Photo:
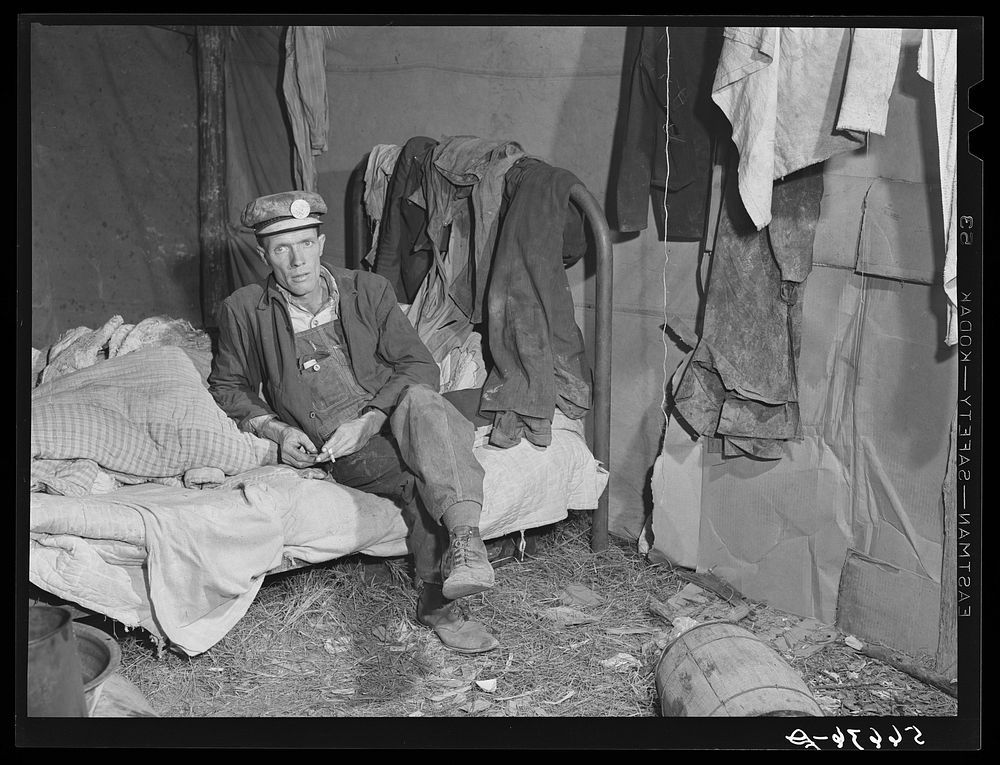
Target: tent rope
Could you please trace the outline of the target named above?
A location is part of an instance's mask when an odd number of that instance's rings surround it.
[[[661,411],[664,417],[665,427],[669,425],[669,416],[667,404],[667,389],[669,378],[667,365],[669,349],[666,328],[668,320],[667,302],[668,298],[667,273],[667,265],[669,261],[668,240],[668,193],[670,168],[669,151],[670,131],[669,127],[670,109],[670,46],[669,27],[665,27],[666,45],[666,89],[664,129],[666,135],[664,145],[666,172],[664,180],[663,208],[664,218],[663,230],[664,234],[664,257],[662,273],[663,297],[663,325],[661,329],[661,339],[663,346],[663,362],[662,366],[663,376],[661,404]]]

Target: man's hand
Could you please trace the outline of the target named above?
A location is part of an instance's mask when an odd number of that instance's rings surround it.
[[[364,447],[375,433],[380,430],[386,419],[385,413],[378,411],[369,411],[360,417],[343,423],[331,436],[323,446],[318,461],[328,458],[332,460],[352,454]]]
[[[280,461],[297,468],[304,468],[311,467],[316,463],[317,458],[312,441],[303,431],[291,426],[285,426],[278,439]]]

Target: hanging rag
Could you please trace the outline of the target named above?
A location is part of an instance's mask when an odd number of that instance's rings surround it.
[[[813,243],[823,189],[822,165],[811,166],[774,185],[774,215],[768,227],[758,232],[740,199],[735,160],[726,173],[724,196],[705,305],[704,326],[698,345],[676,372],[673,396],[675,411],[696,433],[723,438],[726,455],[744,454],[763,459],[777,459],[784,455],[784,441],[799,436],[797,372],[804,282],[811,269]]]
[[[575,175],[534,158],[523,157],[507,172],[500,214],[500,224],[486,293],[488,345],[493,362],[480,399],[480,414],[494,419],[489,443],[502,447],[512,446],[524,438],[535,445],[546,446],[551,442],[551,422],[556,408],[572,419],[582,418],[591,407],[592,375],[586,359],[582,334],[577,324],[565,264],[575,262],[587,249],[582,212],[568,199],[571,188],[581,183]]]
[[[378,242],[387,189],[402,147],[392,144],[378,144],[372,148],[366,166],[364,177],[364,186],[363,203],[367,217],[373,222],[371,245],[363,260],[370,268],[374,265],[376,246]]]
[[[746,209],[758,230],[771,221],[772,182],[839,153],[865,146],[867,132],[884,133],[888,101],[901,47],[901,29],[857,30],[830,28],[727,27],[713,86],[713,98],[731,123],[733,138],[739,151],[739,189]]]
[[[918,55],[918,75],[933,83],[936,119],[942,207],[945,237],[944,289],[947,297],[947,317],[946,344],[954,346],[958,341],[957,296],[957,197],[957,55],[958,33],[953,29],[925,29]]]
[[[283,91],[289,119],[291,124],[295,165],[295,182],[297,188],[309,191],[317,191],[317,173],[313,157],[327,151],[328,117],[328,105],[325,60],[325,29],[319,26],[288,26],[285,37],[285,66],[283,80]]]
[[[712,136],[721,117],[711,100],[712,80],[722,41],[721,28],[683,27],[666,29],[661,26],[628,29],[626,47],[636,49],[624,105],[624,126],[619,144],[620,160],[615,178],[615,196],[618,231],[638,231],[646,229],[651,193],[656,223],[662,233],[664,227],[664,187],[667,195],[666,236],[667,240],[698,240],[703,236],[712,160]],[[670,95],[669,129],[666,105],[668,82]],[[669,180],[665,151],[669,134]],[[669,31],[669,78],[667,67]]]
[[[837,130],[885,135],[889,100],[893,90],[902,42],[902,29],[859,28],[851,30],[851,52],[837,122]]]

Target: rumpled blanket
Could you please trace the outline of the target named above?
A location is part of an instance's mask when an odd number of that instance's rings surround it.
[[[101,469],[124,483],[165,482],[180,485],[186,472],[198,468],[216,468],[229,476],[277,461],[274,443],[240,431],[212,399],[191,359],[182,349],[170,346],[151,346],[116,358],[110,359],[38,386],[31,394],[31,490],[74,495],[93,494]]]
[[[32,526],[36,543],[59,543],[58,539],[45,538],[46,515],[50,526],[66,528],[76,524],[81,536],[144,545],[146,551],[145,568],[148,585],[148,603],[157,624],[172,643],[191,655],[206,651],[233,627],[246,612],[260,588],[266,573],[281,563],[285,543],[279,497],[273,495],[266,485],[249,485],[226,490],[198,490],[147,484],[127,487],[108,495],[71,499],[38,495],[32,498]],[[116,521],[130,509],[141,519],[142,531]],[[85,591],[75,593],[81,602],[88,603]]]
[[[153,316],[143,319],[136,324],[127,323],[121,315],[114,315],[95,331],[83,325],[64,332],[51,346],[43,349],[32,349],[31,387],[94,365],[105,360],[130,353],[149,345],[169,345],[184,348],[205,382],[210,371],[212,350],[210,337],[206,332],[194,328],[188,321],[164,316]]]

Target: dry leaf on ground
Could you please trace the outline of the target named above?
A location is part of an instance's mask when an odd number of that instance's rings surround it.
[[[584,613],[576,609],[565,606],[549,607],[540,612],[542,616],[555,622],[562,625],[569,626],[593,623],[599,621],[599,619]]]
[[[625,653],[619,653],[609,658],[601,661],[600,664],[604,667],[618,671],[627,671],[632,669],[636,669],[642,666],[642,663],[632,655]]]
[[[565,586],[560,593],[560,599],[563,604],[568,606],[575,605],[586,607],[600,605],[605,599],[589,588],[583,585],[573,583]]]

